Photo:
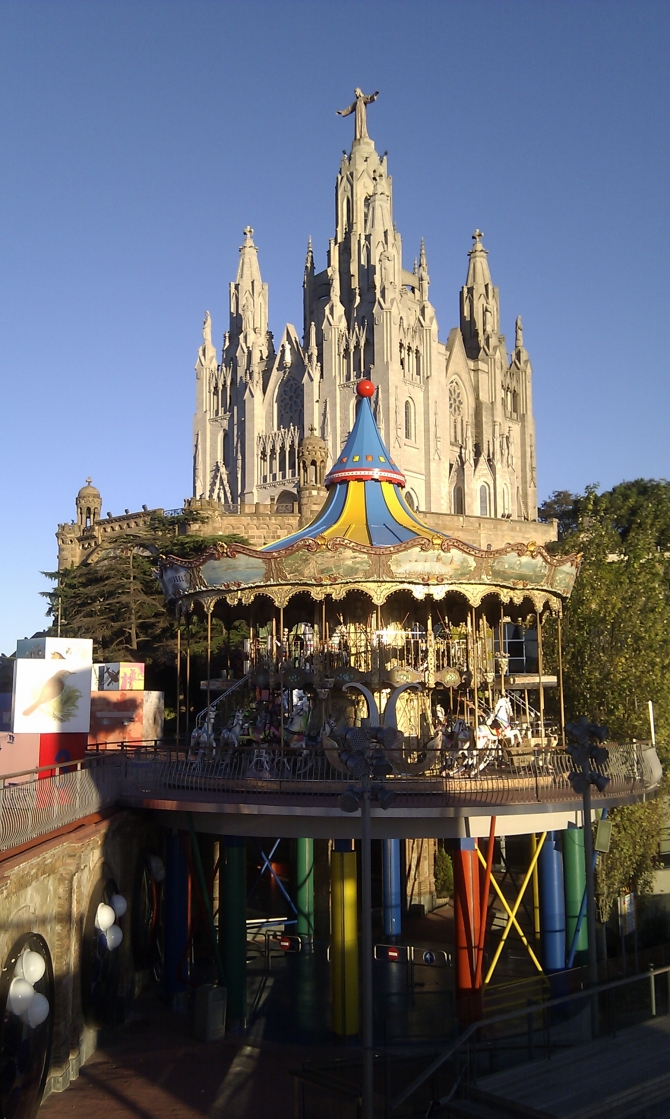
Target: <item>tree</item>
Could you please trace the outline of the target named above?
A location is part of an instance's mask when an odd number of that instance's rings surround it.
[[[666,669],[670,661],[670,483],[640,480],[624,483],[601,495],[592,486],[572,500],[576,524],[558,544],[559,552],[582,552],[582,565],[572,596],[566,605],[563,622],[563,654],[566,710],[569,718],[584,714],[596,722],[608,724],[612,739],[649,738],[648,701],[653,700],[659,754],[664,764],[670,762],[670,677]],[[617,896],[636,884],[638,890],[648,889],[662,824],[662,801],[616,809],[612,812],[613,827],[611,853],[598,861],[598,906],[601,919],[605,921]],[[547,653],[555,672],[557,664],[556,625],[550,621],[547,627]]]
[[[131,660],[146,662],[146,688],[165,691],[167,713],[176,708],[176,677],[177,625],[173,612],[167,608],[161,587],[153,571],[158,554],[163,551],[187,559],[216,543],[246,543],[239,535],[221,536],[175,535],[182,519],[159,516],[152,517],[145,534],[119,536],[108,546],[98,549],[86,562],[63,571],[43,573],[56,584],[50,591],[41,592],[48,602],[47,615],[52,621],[49,633],[92,638],[94,659],[99,662]],[[246,635],[246,625],[235,622],[229,633],[218,619],[213,619],[211,651],[214,670],[218,659],[228,665]],[[193,615],[188,623],[188,639],[194,677],[199,681],[206,671],[207,627],[203,619]],[[196,689],[193,698],[197,705],[199,697]]]

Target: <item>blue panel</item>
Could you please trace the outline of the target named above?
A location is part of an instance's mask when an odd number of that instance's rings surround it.
[[[394,545],[413,538],[415,534],[402,526],[394,519],[385,501],[381,484],[374,481],[365,482],[366,517],[372,544],[376,546],[385,546]]]
[[[538,859],[540,906],[540,924],[543,964],[545,972],[561,971],[565,967],[566,937],[566,921],[563,874],[563,860],[558,833],[548,832]]]
[[[383,881],[383,904],[384,936],[399,936],[401,932],[401,903],[402,891],[400,849],[400,839],[384,839],[382,843]]]
[[[300,540],[312,538],[317,536],[335,523],[341,515],[344,508],[347,491],[347,485],[343,484],[333,487],[330,491],[327,501],[317,520],[302,530],[263,548],[262,551],[272,551],[286,548]]]

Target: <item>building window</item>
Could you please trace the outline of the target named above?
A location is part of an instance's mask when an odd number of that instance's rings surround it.
[[[504,485],[503,488],[502,495],[503,515],[506,515],[510,512],[509,507],[509,493],[507,485]]]
[[[464,508],[463,489],[459,484],[453,488],[453,513],[459,515],[464,515]]]
[[[405,401],[404,417],[405,415],[405,439],[410,442],[415,442],[416,437],[415,432],[415,421],[413,400],[409,399]]]
[[[414,512],[418,511],[419,505],[417,497],[415,493],[411,490],[406,490],[404,495],[406,503],[409,507]]]
[[[452,442],[456,445],[462,445],[463,441],[463,415],[464,409],[462,392],[459,384],[456,380],[452,380],[449,384],[448,390],[449,408],[451,425]]]
[[[481,517],[488,517],[490,514],[489,489],[487,484],[483,483],[480,487],[479,494],[479,512]]]

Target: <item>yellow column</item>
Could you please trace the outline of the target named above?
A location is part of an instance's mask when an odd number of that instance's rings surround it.
[[[333,850],[331,857],[331,973],[332,999],[332,1025],[335,1033],[343,1037],[355,1035],[359,1030],[357,898],[356,853],[352,850]]]

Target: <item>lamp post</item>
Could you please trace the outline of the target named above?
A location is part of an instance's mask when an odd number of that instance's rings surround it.
[[[371,799],[375,800],[386,811],[396,801],[396,794],[373,779],[387,776],[393,769],[381,746],[395,740],[395,730],[351,728],[345,736],[345,747],[340,756],[358,783],[354,786],[350,784],[338,800],[342,811],[350,813],[361,810],[361,898],[362,902],[361,925],[361,1002],[363,1066],[362,1119],[374,1119],[374,1053],[372,959],[373,954],[372,931],[371,848]]]

